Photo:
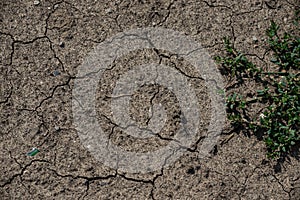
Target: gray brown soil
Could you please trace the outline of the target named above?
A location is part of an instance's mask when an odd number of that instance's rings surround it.
[[[272,19],[278,22],[283,29],[289,29],[295,9],[299,4],[299,0],[180,0],[136,0],[124,1],[70,0],[28,1],[0,0],[0,164],[0,199],[233,199],[266,199],[271,200],[300,199],[300,161],[294,155],[283,161],[278,162],[267,159],[264,143],[255,137],[247,137],[243,134],[229,133],[230,128],[224,127],[223,133],[209,157],[200,160],[198,149],[205,134],[207,123],[210,117],[206,86],[201,79],[190,78],[195,75],[189,69],[188,64],[161,51],[142,50],[120,58],[100,82],[97,97],[97,107],[98,121],[109,136],[112,143],[130,151],[145,152],[164,146],[169,141],[162,138],[172,138],[180,122],[175,120],[180,110],[175,96],[165,88],[154,84],[142,87],[131,97],[130,116],[142,126],[146,125],[149,120],[148,110],[153,102],[161,102],[165,106],[168,119],[160,135],[146,140],[126,136],[120,127],[113,123],[108,106],[113,85],[119,76],[134,66],[148,61],[162,63],[178,70],[187,77],[195,89],[199,103],[202,107],[201,118],[203,122],[198,136],[199,140],[174,163],[155,172],[147,174],[136,174],[124,173],[104,165],[96,160],[82,144],[72,121],[72,91],[77,70],[89,52],[100,43],[118,33],[135,28],[152,27],[161,27],[179,31],[194,38],[213,56],[223,55],[223,36],[231,38],[237,48],[250,54],[251,59],[259,65],[270,65],[265,33]],[[26,153],[36,146],[40,151],[37,155],[29,157]],[[249,85],[250,90],[256,87]]]

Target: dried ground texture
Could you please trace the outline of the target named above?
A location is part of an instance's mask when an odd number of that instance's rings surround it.
[[[226,36],[234,40],[235,46],[242,51],[249,53],[254,62],[260,65],[270,65],[265,33],[272,19],[285,29],[289,30],[295,8],[300,5],[298,0],[180,0],[143,0],[119,1],[75,0],[7,1],[1,0],[0,5],[0,135],[0,199],[249,199],[300,200],[300,161],[294,157],[278,163],[267,159],[264,143],[255,137],[247,137],[242,134],[226,134],[225,129],[210,156],[200,160],[198,149],[206,132],[206,127],[210,117],[210,103],[207,97],[207,89],[202,79],[189,70],[189,64],[161,50],[141,50],[117,59],[111,69],[106,71],[105,78],[101,79],[97,93],[97,119],[113,143],[129,151],[145,152],[164,146],[178,128],[179,105],[174,94],[164,87],[154,84],[141,87],[131,98],[130,116],[143,127],[149,123],[149,109],[153,108],[152,103],[161,103],[166,109],[166,123],[160,135],[144,140],[128,136],[113,121],[107,105],[111,99],[110,93],[118,77],[134,66],[150,61],[167,65],[177,70],[189,79],[190,83],[195,89],[201,110],[202,121],[197,140],[181,157],[169,166],[155,172],[144,174],[135,174],[125,173],[102,164],[95,159],[83,145],[73,124],[72,105],[72,91],[78,68],[91,50],[106,39],[126,30],[147,27],[161,27],[179,31],[194,38],[213,56],[224,54],[222,38]],[[34,146],[41,151],[34,156],[26,155]],[[249,89],[255,89],[255,85],[248,85]]]

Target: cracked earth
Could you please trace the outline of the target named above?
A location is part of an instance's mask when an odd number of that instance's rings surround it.
[[[207,89],[203,79],[195,73],[187,62],[167,52],[156,49],[148,49],[133,52],[116,60],[111,68],[105,72],[105,78],[100,80],[97,92],[97,120],[113,144],[120,146],[128,151],[140,152],[151,151],[167,144],[180,124],[180,108],[174,94],[166,88],[155,84],[142,87],[131,97],[130,116],[142,126],[148,125],[154,115],[149,115],[149,110],[153,109],[154,103],[161,103],[166,109],[167,122],[161,132],[146,140],[139,139],[126,135],[121,127],[114,123],[108,105],[111,99],[111,92],[119,76],[135,66],[144,63],[162,63],[175,69],[188,78],[196,93],[201,110],[201,122],[197,139],[176,162],[157,171],[145,174],[132,174],[113,169],[98,162],[82,144],[73,123],[72,106],[72,91],[78,69],[89,52],[100,43],[118,33],[135,28],[152,27],[162,27],[178,31],[190,36],[197,41],[213,56],[223,55],[223,40],[225,36],[232,39],[236,48],[247,53],[252,61],[258,65],[270,66],[265,31],[271,20],[275,20],[285,30],[289,30],[294,12],[300,5],[298,0],[233,0],[189,0],[175,1],[163,0],[101,1],[93,0],[83,1],[79,0],[19,1],[0,1],[0,125],[0,157],[1,161],[0,180],[0,199],[252,199],[300,199],[300,162],[296,155],[286,160],[277,162],[266,158],[264,143],[256,138],[230,132],[226,126],[209,157],[199,159],[199,148],[206,135],[207,127],[210,117],[210,102],[207,97]],[[25,154],[34,147],[41,151],[35,156]]]

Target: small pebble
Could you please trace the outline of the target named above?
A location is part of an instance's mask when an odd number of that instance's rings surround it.
[[[258,41],[257,37],[253,36],[252,39],[255,43],[256,42]]]
[[[60,128],[59,126],[55,126],[54,128],[57,132],[58,130],[59,132]]]
[[[257,28],[260,29],[261,27],[260,23],[259,25],[258,23]]]
[[[56,76],[60,75],[60,71],[56,70],[53,72],[54,77],[55,76]]]
[[[111,10],[113,9],[109,8],[104,11],[107,13],[111,13],[113,11]]]
[[[64,42],[60,42],[59,45],[62,49],[63,48],[65,47],[65,43]]]
[[[40,3],[40,1],[38,0],[36,0],[32,3],[35,5],[39,5]]]

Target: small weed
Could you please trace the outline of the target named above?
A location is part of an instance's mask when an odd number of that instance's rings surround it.
[[[242,83],[242,77],[250,75],[250,76],[254,76],[255,75],[260,71],[253,63],[249,62],[247,58],[241,53],[236,51],[232,45],[230,43],[229,39],[225,38],[224,37],[225,48],[227,53],[227,57],[222,57],[218,56],[215,58],[217,62],[221,63],[224,68],[225,68],[227,72],[230,72],[231,77],[237,77]]]
[[[269,38],[269,43],[270,47],[274,54],[274,58],[271,61],[275,64],[279,66],[279,71],[285,70],[286,71],[290,69],[290,68],[299,69],[300,59],[300,37],[294,37],[288,33],[284,33],[283,38],[278,35],[279,26],[273,21],[271,22],[271,26],[267,31],[267,35]]]
[[[300,144],[300,135],[299,131],[300,121],[300,101],[299,97],[300,87],[299,77],[300,59],[300,38],[294,35],[287,33],[279,35],[280,27],[272,20],[270,27],[266,32],[269,39],[269,46],[274,56],[270,61],[277,66],[275,71],[266,71],[256,66],[246,58],[246,56],[235,49],[228,39],[224,39],[226,53],[226,57],[216,57],[216,61],[220,63],[231,77],[242,84],[245,77],[249,79],[264,88],[261,90],[257,90],[256,94],[252,99],[248,100],[238,93],[234,93],[226,97],[227,115],[233,126],[237,127],[250,129],[253,133],[258,135],[258,132],[264,132],[264,140],[268,150],[268,155],[272,158],[277,158],[287,154],[296,143]],[[252,103],[259,103],[262,108],[262,113],[256,113],[256,117],[249,118],[249,109]]]

